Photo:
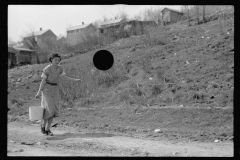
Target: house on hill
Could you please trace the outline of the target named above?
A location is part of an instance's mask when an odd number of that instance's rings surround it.
[[[58,44],[64,44],[66,42],[66,38],[64,36],[60,36],[57,40]]]
[[[114,31],[115,31],[120,28],[123,23],[127,22],[126,19],[121,18],[119,19],[115,18],[114,20],[111,20],[107,22],[101,24],[99,28],[98,27],[99,31],[100,36],[101,35],[105,35],[110,36],[114,34],[113,30]]]
[[[30,37],[34,35],[34,37],[38,45],[41,45],[42,42],[45,42],[49,39],[55,41],[57,41],[57,37],[50,29],[44,30],[43,31],[41,27],[40,30],[32,33],[22,39],[26,40]]]
[[[113,40],[108,40],[111,41],[116,40],[116,39],[128,37],[131,35],[138,35],[143,34],[147,27],[153,26],[157,26],[156,22],[152,21],[142,21],[132,20],[128,21],[124,19],[116,19],[111,21],[110,21],[100,25],[99,30],[99,35],[105,37],[107,37]]]
[[[25,48],[13,47],[8,47],[8,67],[10,68],[17,64],[33,64],[37,62],[37,58],[35,52],[35,51]]]
[[[67,36],[66,40],[68,45],[72,46],[83,43],[84,41],[88,39],[89,34],[93,35],[91,36],[97,35],[97,29],[92,23],[88,24],[84,24],[84,22],[82,22],[82,25],[74,26],[67,29]]]
[[[156,25],[158,24],[154,21],[143,21],[131,20],[129,21],[124,23],[124,32],[125,30],[126,34],[131,35],[141,35],[145,33],[143,32],[145,32],[147,28],[154,27],[158,26]]]
[[[179,11],[167,8],[165,8],[161,11],[162,13],[162,20],[164,25],[166,25],[176,23],[179,21],[181,21],[185,19],[186,17],[183,15],[185,14]]]

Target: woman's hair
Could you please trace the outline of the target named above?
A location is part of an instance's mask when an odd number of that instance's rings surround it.
[[[49,60],[52,64],[52,59],[56,57],[60,58],[61,61],[61,56],[57,53],[53,53],[49,55]]]

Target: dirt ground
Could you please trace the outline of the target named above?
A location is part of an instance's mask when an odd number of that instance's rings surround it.
[[[61,64],[69,76],[80,78],[84,81],[78,84],[60,81],[61,107],[60,105],[61,116],[53,120],[52,132],[57,135],[51,138],[40,133],[38,124],[29,121],[28,107],[40,104],[40,100],[34,98],[41,80],[40,76],[43,68],[49,63],[24,66],[8,69],[8,156],[40,155],[75,156],[233,156],[233,107],[234,75],[234,14],[228,13],[223,20],[213,19],[206,23],[199,25],[187,26],[187,23],[179,23],[175,25],[170,25],[162,28],[147,37],[133,36],[129,38],[119,40],[104,47],[114,55],[115,62],[113,68],[106,72],[102,72],[95,69],[92,63],[92,57],[97,50],[91,51],[81,55],[76,55],[71,58],[62,60]]]
[[[8,126],[8,156],[167,156],[198,156],[233,157],[233,143],[231,142],[216,143],[196,142],[173,142],[162,140],[152,140],[141,138],[137,138],[117,135],[109,133],[77,131],[73,129],[59,127],[52,130],[55,134],[53,137],[44,135],[39,131],[40,127],[37,125],[25,125],[21,123],[10,123]]]

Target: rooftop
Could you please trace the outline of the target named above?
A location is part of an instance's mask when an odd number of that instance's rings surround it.
[[[13,47],[15,50],[20,51],[28,51],[32,52],[35,51],[27,48],[14,47]]]
[[[48,30],[45,30],[33,32],[34,35],[37,36],[41,35],[50,29],[46,29]],[[27,37],[33,36],[32,35],[32,33],[31,33],[26,36]]]
[[[116,19],[105,22],[99,25],[101,26],[99,28],[107,27],[115,25],[119,23],[123,20],[121,17],[120,19]]]
[[[163,8],[161,12],[165,9],[166,9],[176,12],[181,13],[183,13],[177,10],[173,9],[171,9],[166,7],[164,8]]]
[[[68,28],[67,31],[76,30],[77,29],[81,29],[85,28],[91,24],[92,23],[89,24],[79,25]]]

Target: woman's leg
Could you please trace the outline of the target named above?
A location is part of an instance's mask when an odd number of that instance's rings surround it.
[[[53,116],[49,118],[48,121],[47,125],[46,130],[50,130],[51,124],[53,120]]]
[[[47,124],[48,119],[43,119],[43,122],[42,127],[46,127],[46,122]]]

